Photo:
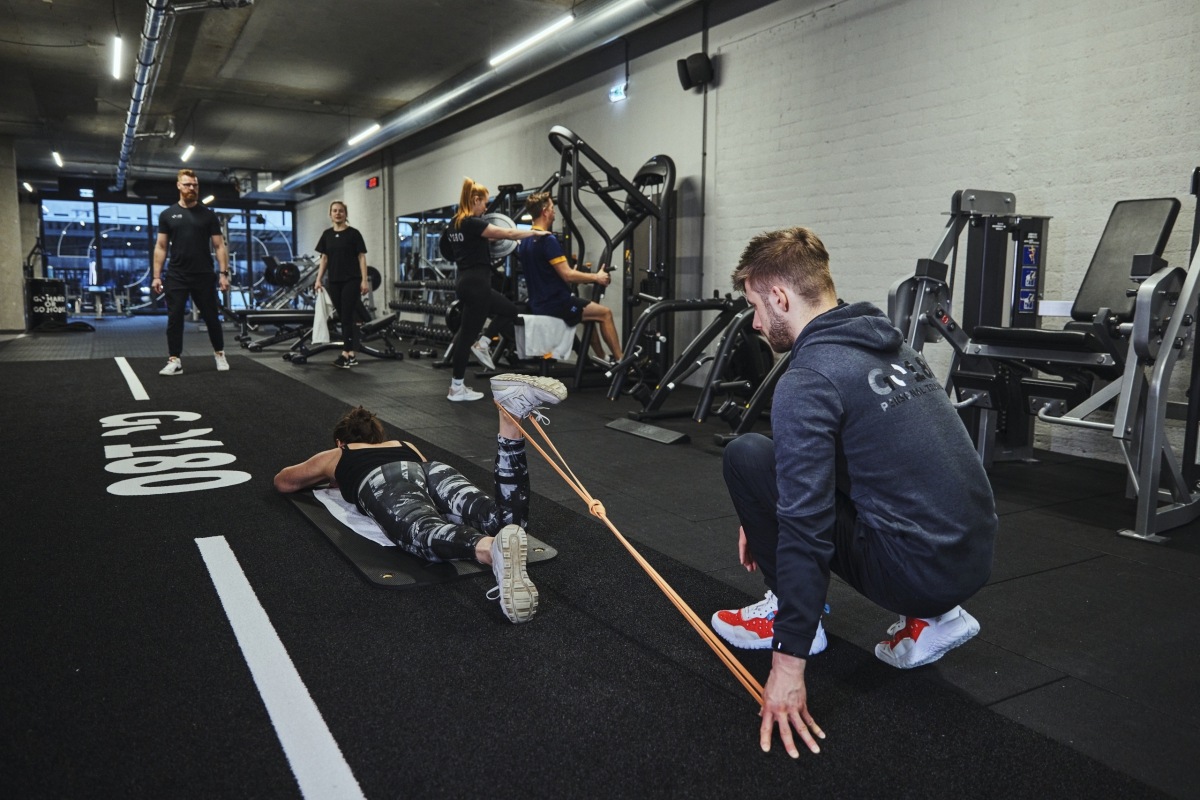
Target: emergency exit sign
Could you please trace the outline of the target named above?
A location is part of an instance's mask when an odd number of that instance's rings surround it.
[[[378,187],[380,181],[379,176],[373,176],[366,179],[365,184],[367,189],[374,189]]]

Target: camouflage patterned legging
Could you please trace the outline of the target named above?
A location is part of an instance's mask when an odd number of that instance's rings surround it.
[[[434,562],[475,559],[475,544],[486,536],[494,536],[507,524],[527,525],[529,504],[529,480],[523,440],[511,440],[498,436],[498,448],[495,463],[495,500],[470,483],[461,473],[444,463],[403,461],[384,465],[371,472],[359,487],[358,507],[381,526],[387,536],[405,551]]]

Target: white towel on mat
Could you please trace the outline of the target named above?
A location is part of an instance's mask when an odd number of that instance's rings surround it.
[[[516,344],[519,358],[540,358],[547,356],[561,361],[568,359],[573,351],[575,328],[569,325],[559,318],[541,315],[520,315],[524,325],[516,326]]]
[[[342,496],[339,489],[314,489],[313,494],[337,520],[362,536],[384,546],[395,546],[395,543],[388,539],[378,524],[372,519],[361,513],[355,505],[347,503]]]

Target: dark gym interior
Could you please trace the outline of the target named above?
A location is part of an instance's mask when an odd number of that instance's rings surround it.
[[[324,3],[271,0],[10,0],[0,8],[0,236],[0,438],[7,463],[0,543],[0,794],[13,797],[1200,797],[1194,762],[1200,739],[1200,377],[1195,321],[1200,311],[1200,93],[1193,45],[1200,9],[1180,0],[1130,8],[1113,0],[1002,10],[930,0],[466,0]],[[823,239],[838,300],[875,305],[913,356],[895,375],[868,379],[884,412],[918,399],[911,381],[933,379],[985,472],[998,524],[989,580],[964,602],[980,632],[925,666],[898,670],[875,655],[897,617],[833,573],[821,619],[829,646],[806,659],[807,706],[826,734],[817,753],[759,749],[760,704],[668,595],[676,594],[701,622],[763,599],[764,577],[739,563],[738,518],[722,466],[731,445],[757,433],[787,447],[775,390],[802,349],[776,353],[750,299],[729,278],[754,235],[799,224]],[[567,399],[542,409],[553,447],[650,569],[645,569],[542,455],[530,447],[529,574],[540,594],[535,618],[515,626],[487,593],[498,581],[485,563],[432,563],[358,536],[309,492],[277,491],[276,473],[333,446],[333,425],[358,405],[375,412],[387,433],[491,492],[498,415],[488,379],[502,373],[561,380]],[[623,355],[610,354],[603,320],[561,323],[535,311],[524,241],[489,240],[487,284],[521,313],[512,332],[483,336],[495,368],[472,355],[462,389],[453,383],[455,347],[470,326],[460,253],[449,244],[465,175],[487,187],[484,223],[530,237],[529,197],[549,193],[574,296],[608,309]],[[174,255],[156,254],[181,206],[209,215],[216,326],[196,293],[177,308],[170,294]],[[338,307],[322,233],[345,231],[337,205],[364,241],[363,286],[350,315]],[[775,663],[770,649],[728,651],[762,689]],[[914,474],[947,456],[931,446],[902,456]],[[167,336],[182,315],[182,350]]]

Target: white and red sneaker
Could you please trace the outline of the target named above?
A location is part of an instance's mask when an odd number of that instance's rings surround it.
[[[771,649],[773,637],[773,622],[778,610],[778,599],[769,589],[762,601],[741,609],[717,611],[711,619],[711,626],[724,640],[735,647],[743,649]],[[818,620],[818,628],[809,652],[810,656],[822,652],[827,646],[827,638],[822,625]]]
[[[938,660],[948,651],[966,642],[979,632],[980,626],[977,620],[958,605],[950,611],[938,617],[927,619],[907,617],[902,617],[887,630],[890,638],[876,645],[875,654],[881,660],[895,667],[905,669],[922,666]]]

